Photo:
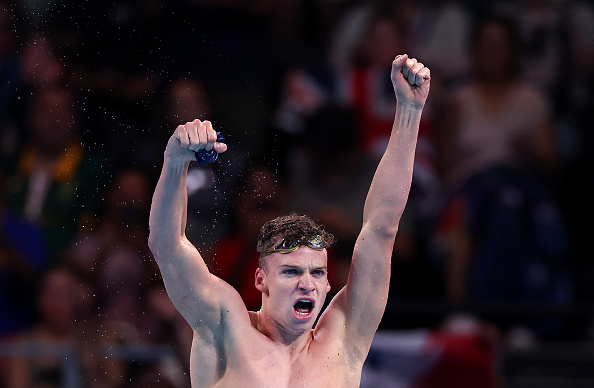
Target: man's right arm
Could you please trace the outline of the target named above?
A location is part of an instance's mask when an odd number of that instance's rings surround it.
[[[194,120],[178,127],[167,144],[162,171],[153,196],[149,222],[150,229],[149,246],[159,266],[169,297],[188,323],[194,327],[200,322],[220,320],[218,315],[220,299],[223,295],[222,291],[230,286],[210,273],[201,255],[185,236],[187,209],[187,199],[186,180],[189,163],[195,158],[193,151],[215,149],[218,153],[226,151],[226,144],[216,142],[216,134],[209,121]]]

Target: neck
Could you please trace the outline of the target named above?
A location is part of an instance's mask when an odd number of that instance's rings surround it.
[[[313,332],[311,328],[301,331],[291,331],[284,327],[267,314],[262,310],[254,313],[252,323],[256,329],[276,343],[285,346],[290,353],[301,353],[303,349],[307,347],[313,337]]]

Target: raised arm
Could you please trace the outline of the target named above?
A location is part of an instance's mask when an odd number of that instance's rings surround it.
[[[226,144],[216,142],[217,135],[209,121],[194,120],[178,127],[169,140],[165,151],[162,171],[153,196],[149,221],[150,231],[149,246],[159,266],[169,296],[178,310],[190,324],[194,325],[209,312],[216,310],[219,295],[213,292],[214,282],[221,281],[210,273],[201,255],[185,236],[187,209],[187,195],[186,182],[187,172],[190,161],[195,160],[194,152],[201,149],[214,150],[220,153],[226,150]]]
[[[339,324],[346,328],[347,344],[359,359],[364,359],[385,310],[389,287],[392,250],[400,219],[405,207],[411,185],[415,150],[422,110],[429,92],[430,80],[430,70],[405,54],[393,60],[391,77],[397,101],[395,118],[388,146],[377,168],[365,202],[363,225],[355,245],[352,261],[346,287],[339,292],[329,308],[329,315],[335,314],[332,323],[343,321]]]

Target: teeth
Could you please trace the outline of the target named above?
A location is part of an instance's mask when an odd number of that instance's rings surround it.
[[[300,299],[295,303],[294,308],[295,312],[299,315],[304,316],[302,317],[308,316],[312,313],[314,305],[313,301],[308,299]],[[305,305],[306,306],[300,305],[302,306],[296,307],[301,303]]]

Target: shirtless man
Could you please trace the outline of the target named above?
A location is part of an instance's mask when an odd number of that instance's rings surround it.
[[[227,283],[210,273],[200,254],[185,236],[187,202],[186,177],[189,162],[194,159],[193,151],[203,149],[224,152],[228,146],[216,141],[216,134],[210,122],[197,120],[178,126],[166,147],[162,172],[154,194],[151,211],[149,245],[158,263],[170,298],[193,329],[194,334],[191,355],[191,380],[193,388],[221,387],[276,388],[305,387],[309,388],[356,387],[360,385],[362,367],[385,309],[389,288],[392,248],[411,185],[414,154],[421,115],[429,90],[431,72],[420,63],[404,54],[393,61],[391,77],[397,101],[395,119],[390,141],[376,171],[365,203],[363,226],[354,248],[351,267],[346,286],[338,292],[314,326],[330,287],[327,276],[327,253],[324,245],[331,242],[332,237],[314,224],[298,241],[291,241],[291,224],[280,218],[264,226],[258,246],[261,256],[260,266],[255,275],[255,285],[262,293],[262,308],[256,312],[247,310],[239,294]]]

